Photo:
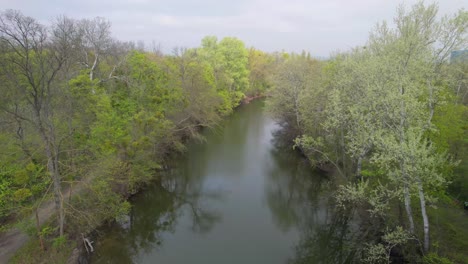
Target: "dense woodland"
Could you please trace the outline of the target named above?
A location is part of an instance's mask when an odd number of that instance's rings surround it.
[[[52,234],[62,240],[67,232],[73,234],[87,233],[106,220],[125,214],[129,208],[126,198],[152,179],[164,166],[164,160],[172,153],[184,151],[184,144],[189,138],[197,137],[201,127],[211,127],[238,106],[244,97],[263,93],[267,87],[265,66],[272,63],[272,56],[254,49],[247,49],[242,41],[234,38],[205,37],[198,49],[175,48],[171,55],[164,55],[156,49],[150,52],[132,43],[119,42],[111,37],[110,23],[102,18],[75,20],[64,16],[56,18],[51,26],[45,26],[17,11],[9,10],[1,13],[0,22],[1,135],[0,168],[0,219],[4,232],[18,220],[26,219],[53,196],[57,218],[56,223],[44,229],[39,224],[42,220],[37,216],[29,230],[40,237]]]
[[[314,60],[309,54],[266,53],[246,46],[240,39],[205,37],[198,48],[176,48],[168,55],[154,48],[150,51],[139,44],[122,42],[111,37],[111,24],[104,18],[74,20],[62,15],[46,26],[18,11],[8,10],[0,14],[0,222],[4,232],[18,223],[39,241],[44,250],[89,233],[102,223],[126,214],[131,206],[126,199],[158,176],[171,154],[184,151],[187,139],[201,139],[200,129],[214,127],[246,98],[266,94],[269,111],[291,138],[291,146],[301,151],[314,166],[331,172],[339,186],[334,199],[337,213],[346,212],[360,219],[363,226],[370,226],[356,242],[354,262],[386,263],[396,256],[410,262],[424,261],[428,263],[450,263],[446,256],[457,262],[468,261],[468,256],[449,252],[431,236],[432,219],[439,205],[461,207],[459,201],[468,201],[467,129],[468,115],[467,57],[450,58],[451,51],[467,49],[468,12],[462,10],[454,15],[439,17],[436,6],[419,3],[411,8],[399,8],[393,23],[382,22],[373,29],[365,46],[334,55],[327,61]],[[55,210],[53,221],[44,226],[36,211],[47,201],[53,201]],[[297,263],[307,263],[309,256],[305,252]],[[451,241],[457,248],[467,244],[463,241]]]
[[[291,133],[296,147],[303,151],[313,164],[326,170],[333,170],[346,182],[337,189],[336,205],[339,210],[348,212],[362,220],[362,230],[367,235],[354,241],[362,246],[353,246],[363,263],[385,263],[395,255],[404,256],[406,260],[412,263],[421,261],[410,256],[440,251],[447,253],[448,248],[465,247],[459,244],[465,237],[461,236],[457,242],[454,233],[451,242],[431,241],[431,220],[435,220],[437,213],[433,213],[431,218],[428,212],[439,206],[455,205],[461,208],[459,201],[468,201],[467,154],[468,97],[467,76],[468,57],[451,57],[451,51],[467,49],[468,12],[462,10],[455,15],[438,17],[436,4],[427,6],[421,3],[410,8],[400,7],[393,23],[382,22],[373,29],[365,46],[355,48],[349,52],[337,54],[327,62],[310,61],[304,56],[294,56],[284,62],[274,76],[269,102],[272,113]],[[440,259],[433,253],[427,255],[425,261],[429,263],[450,263]],[[456,263],[467,263],[468,257],[463,255],[456,257]],[[306,253],[303,257],[306,263],[308,257]],[[448,229],[444,232],[454,232]]]

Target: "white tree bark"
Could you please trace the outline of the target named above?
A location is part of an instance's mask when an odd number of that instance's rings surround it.
[[[429,223],[428,216],[426,210],[425,197],[421,180],[418,180],[418,189],[420,202],[421,210],[421,214],[423,219],[424,239],[424,251],[428,253],[429,247],[430,238],[429,235]]]

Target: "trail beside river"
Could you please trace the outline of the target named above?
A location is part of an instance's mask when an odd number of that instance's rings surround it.
[[[15,252],[19,250],[29,240],[29,236],[16,227],[0,234],[0,264],[7,263],[14,256]],[[38,210],[39,222],[41,226],[53,216],[55,212],[55,206],[53,198],[50,198],[41,205]],[[74,195],[78,193],[82,190],[85,185],[85,182],[80,182],[73,186],[72,193],[70,193],[70,187],[66,188],[62,191],[64,200],[70,198],[70,195]],[[34,213],[31,217],[31,220],[35,222],[35,218]]]

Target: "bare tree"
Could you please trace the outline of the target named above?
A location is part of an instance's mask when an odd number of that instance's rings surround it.
[[[89,76],[90,80],[93,80],[95,76],[95,72],[97,68],[102,56],[107,53],[112,45],[112,41],[110,29],[111,25],[109,21],[101,17],[97,17],[92,20],[84,19],[79,22],[79,29],[81,40],[81,51],[83,55],[82,63],[89,71]]]
[[[63,235],[63,229],[65,217],[63,207],[61,184],[61,178],[59,166],[59,147],[56,127],[54,123],[55,114],[54,107],[57,88],[55,81],[59,72],[67,60],[67,56],[65,46],[68,44],[62,43],[55,45],[49,40],[46,28],[30,17],[24,16],[19,11],[8,10],[0,15],[0,63],[1,67],[0,74],[4,82],[0,89],[5,100],[0,109],[16,119],[30,123],[41,137],[43,150],[47,159],[47,168],[53,181],[55,205],[57,212],[60,235]]]

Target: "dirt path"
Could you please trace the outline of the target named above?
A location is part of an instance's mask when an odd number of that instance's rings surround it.
[[[15,253],[18,250],[29,240],[29,236],[17,228],[13,228],[6,232],[0,234],[0,264],[6,264]],[[46,221],[50,219],[55,212],[55,205],[53,199],[49,199],[40,206],[38,211],[39,221],[41,227]],[[72,196],[79,192],[83,189],[83,184],[78,184],[75,186],[73,186]],[[64,188],[62,192],[64,194],[62,199],[69,199],[70,195],[70,187],[68,188]],[[35,217],[34,215],[30,218],[35,222]]]

